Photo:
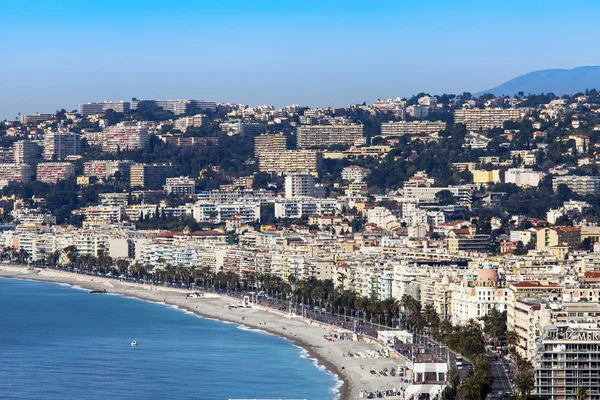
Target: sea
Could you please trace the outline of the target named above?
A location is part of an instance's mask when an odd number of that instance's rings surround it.
[[[170,306],[110,294],[91,294],[86,290],[51,283],[0,278],[0,399],[278,399],[338,399],[340,381],[292,342],[259,330],[254,330],[235,324],[206,319]]]

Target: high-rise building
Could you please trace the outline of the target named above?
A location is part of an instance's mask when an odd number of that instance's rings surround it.
[[[131,107],[131,103],[122,101],[118,102],[112,102],[108,101],[106,102],[97,102],[81,104],[79,106],[79,112],[82,116],[86,116],[98,114],[101,114],[108,110],[112,110],[116,112],[124,113],[128,113]]]
[[[469,131],[477,131],[481,129],[490,129],[503,126],[504,122],[509,121],[519,121],[528,113],[529,109],[525,108],[509,108],[505,109],[501,108],[488,108],[484,109],[459,109],[454,111],[454,120],[455,124],[464,124]]]
[[[580,195],[584,196],[590,194],[597,194],[600,190],[600,177],[594,176],[580,176],[568,175],[566,176],[557,176],[553,178],[552,183],[553,191],[556,192],[559,186],[564,184],[572,191]]]
[[[320,169],[323,157],[323,153],[318,151],[308,150],[297,150],[295,151],[286,151],[282,152],[266,151],[261,153],[259,159],[259,170],[262,172],[274,173],[284,175],[296,172],[301,173],[309,173],[314,176],[318,176],[318,170]]]
[[[169,164],[136,164],[131,167],[130,178],[130,183],[131,187],[162,187],[166,181],[168,175],[171,167]]]
[[[446,123],[442,121],[414,121],[410,122],[402,121],[396,122],[387,122],[381,124],[381,136],[401,136],[407,134],[411,135],[418,134],[429,134],[438,133],[446,128]]]
[[[337,125],[319,125],[299,126],[297,129],[297,145],[299,149],[304,149],[315,146],[330,146],[339,144],[344,145],[364,144],[363,128],[363,124],[341,124]]]
[[[27,164],[32,165],[36,161],[38,154],[39,149],[38,144],[34,142],[29,140],[21,140],[14,143],[13,148],[13,158],[14,163],[19,164]]]
[[[43,157],[46,160],[63,160],[72,155],[79,155],[81,151],[81,139],[79,134],[77,133],[66,131],[67,132],[60,131],[62,132],[50,132],[45,134],[43,144],[44,148]]]
[[[300,174],[295,173],[287,175],[285,179],[285,194],[286,198],[309,197],[314,197],[315,193],[315,178],[311,175],[306,173]]]
[[[261,154],[267,152],[285,152],[287,147],[287,138],[282,134],[265,135],[256,136],[254,142],[255,146],[254,153],[255,153],[255,157],[260,158]]]
[[[31,166],[27,164],[19,163],[0,163],[0,181],[14,181],[22,183],[26,183],[30,182],[33,174],[33,170]]]
[[[542,337],[536,350],[535,365],[535,394],[545,399],[552,400],[579,400],[578,388],[586,388],[588,400],[600,400],[600,330],[597,323],[573,322],[547,326],[543,328]]]
[[[177,115],[185,114],[189,109],[199,113],[206,111],[215,112],[217,107],[216,103],[211,101],[182,99],[177,99],[175,100],[133,100],[131,104],[131,109],[135,110],[144,105],[161,107],[166,111],[170,111]]]
[[[75,168],[72,163],[64,162],[49,162],[47,163],[38,163],[37,168],[36,179],[41,182],[50,183],[56,183],[60,180],[63,180],[75,174]]]
[[[180,118],[175,121],[174,128],[179,130],[185,133],[188,128],[196,128],[207,125],[209,121],[208,116],[201,114],[197,114],[197,115],[185,117]]]
[[[118,151],[134,151],[145,147],[148,142],[148,124],[141,122],[134,123],[136,122],[125,121],[105,129],[102,134],[101,139],[101,144],[103,151],[114,153]]]
[[[21,120],[22,124],[26,125],[31,124],[36,124],[53,119],[53,114],[43,114],[38,113],[34,114],[28,115],[23,115],[21,116]]]
[[[505,183],[512,183],[520,187],[537,187],[540,181],[545,175],[545,173],[540,171],[535,171],[530,169],[520,168],[512,168],[505,171]]]

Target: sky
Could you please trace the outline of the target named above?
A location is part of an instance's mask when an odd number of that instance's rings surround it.
[[[472,92],[488,89],[522,74],[541,69],[600,65],[600,55],[594,45],[600,34],[600,2],[593,0],[554,1],[522,0],[393,0],[367,1],[311,0],[247,1],[227,0],[0,0],[0,119],[17,117],[17,113],[53,112],[59,109],[76,110],[78,103],[109,100],[190,98],[252,105],[271,104],[278,106],[297,104],[318,107],[375,101],[379,98],[404,97],[423,92],[434,94]]]

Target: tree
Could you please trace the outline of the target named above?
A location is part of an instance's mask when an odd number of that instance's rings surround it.
[[[435,196],[438,203],[438,204],[443,205],[449,205],[456,204],[457,199],[453,196],[452,192],[446,189],[438,192],[437,192]]]
[[[518,363],[518,367],[519,371],[514,378],[514,384],[517,390],[520,399],[521,399],[527,396],[533,391],[535,384],[535,374],[533,366],[528,362],[524,360],[520,359]]]
[[[482,319],[484,322],[484,333],[494,339],[495,346],[501,346],[501,339],[505,336],[507,329],[506,323],[507,319],[506,311],[502,312],[498,311],[496,308],[492,308]]]
[[[577,396],[578,400],[587,400],[588,396],[587,389],[583,387],[579,387],[577,391]]]
[[[472,370],[465,378],[459,388],[458,392],[462,400],[481,400],[481,385],[478,377]]]

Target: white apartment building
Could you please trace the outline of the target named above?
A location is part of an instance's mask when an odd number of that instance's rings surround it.
[[[129,112],[131,107],[131,103],[123,101],[117,102],[112,102],[109,101],[105,102],[99,102],[80,104],[79,107],[79,114],[85,117],[91,115],[101,114],[108,110],[112,110],[116,112],[125,113]]]
[[[203,114],[198,114],[193,116],[183,117],[176,120],[174,124],[174,128],[179,130],[185,133],[188,128],[196,128],[204,126],[208,124],[209,120],[207,116]]]
[[[197,222],[202,223],[218,224],[226,222],[227,218],[232,217],[238,217],[243,224],[247,223],[260,222],[260,203],[214,203],[206,201],[200,201],[193,205],[193,217]]]
[[[136,122],[125,121],[105,129],[102,133],[100,141],[103,151],[115,153],[117,150],[124,151],[134,151],[143,148],[147,145],[149,138],[149,133],[148,124],[143,122]]]
[[[477,131],[481,129],[489,129],[503,126],[504,122],[509,121],[520,121],[530,109],[520,108],[510,108],[506,109],[500,108],[487,108],[485,109],[459,109],[454,111],[454,120],[455,124],[464,124],[469,131]]]
[[[92,206],[85,208],[84,212],[87,221],[99,222],[107,224],[117,223],[120,222],[124,214],[124,210],[123,207],[115,206]]]
[[[458,203],[469,204],[472,202],[472,194],[474,187],[470,185],[455,185],[457,186],[441,187],[404,187],[398,192],[406,199],[414,199],[419,202],[436,202],[436,194],[441,191],[446,190],[450,191],[454,197],[458,198]]]
[[[75,168],[72,163],[64,162],[50,162],[46,163],[38,163],[37,168],[36,179],[41,182],[50,183],[56,184],[58,181],[66,179],[71,176],[75,174]]]
[[[397,218],[391,212],[388,208],[384,207],[377,206],[371,208],[367,210],[367,219],[369,223],[373,223],[379,227],[383,229],[390,229],[398,226]]]
[[[343,169],[341,175],[342,179],[353,182],[360,182],[364,181],[371,171],[369,169],[356,166],[348,166]]]
[[[10,163],[2,163],[0,166],[0,181],[14,181],[22,183],[29,183],[33,174],[33,169],[30,165],[26,164]]]
[[[445,129],[446,129],[446,123],[442,121],[414,121],[410,122],[402,121],[396,122],[386,122],[381,124],[381,136],[386,137],[391,136],[395,136],[423,134],[430,134],[437,133]]]
[[[481,322],[481,318],[485,317],[490,310],[494,308],[503,313],[506,309],[507,301],[507,288],[503,286],[498,272],[487,262],[476,277],[468,275],[463,276],[460,282],[452,285],[453,290],[452,301],[452,322],[455,324],[461,324],[466,322],[471,319]]]
[[[43,146],[44,146],[43,157],[46,160],[63,160],[72,155],[79,155],[81,151],[81,139],[79,134],[77,133],[67,131],[65,132],[49,132],[44,135]]]
[[[542,178],[546,175],[540,171],[535,171],[530,169],[520,168],[512,168],[505,171],[505,183],[511,183],[516,185],[520,187],[537,187]]]
[[[300,197],[315,197],[315,179],[312,175],[308,174],[300,174],[296,173],[292,174],[286,175],[285,182],[285,197],[289,199]]]
[[[304,216],[308,216],[312,214],[321,215],[335,215],[336,213],[337,201],[332,199],[288,199],[284,200],[275,200],[275,218],[301,218]]]
[[[363,124],[340,124],[338,125],[317,125],[299,126],[297,129],[297,145],[298,149],[304,149],[315,146],[330,146],[338,144],[345,145],[357,145],[364,144],[363,128]]]
[[[13,159],[14,163],[19,164],[27,164],[32,165],[36,160],[38,156],[38,152],[39,148],[36,142],[28,140],[21,140],[13,143]]]
[[[183,195],[194,194],[195,192],[195,180],[191,178],[187,177],[176,177],[174,178],[167,178],[166,180],[165,191],[169,194]]]

